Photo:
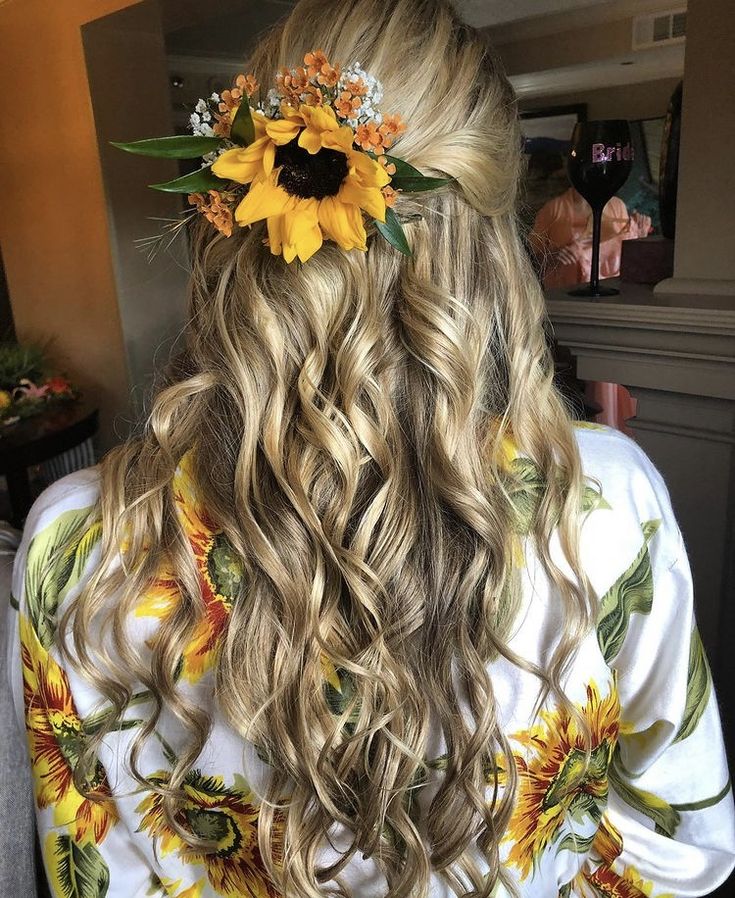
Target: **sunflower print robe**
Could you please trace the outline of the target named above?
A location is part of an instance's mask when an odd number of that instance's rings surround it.
[[[498,659],[490,667],[519,774],[516,808],[500,846],[503,864],[523,898],[652,898],[705,895],[725,880],[735,865],[735,815],[715,692],[694,616],[691,574],[684,544],[663,479],[643,451],[625,435],[601,426],[579,426],[576,431],[585,471],[593,485],[585,492],[581,558],[601,600],[597,627],[583,642],[565,682],[567,695],[585,717],[593,735],[592,762],[584,774],[583,741],[576,716],[550,702],[534,717],[538,685],[532,676]],[[93,776],[96,802],[79,795],[71,774],[87,733],[94,732],[104,712],[99,696],[61,659],[54,639],[59,612],[94,569],[101,532],[89,514],[99,493],[96,468],[76,473],[52,485],[33,505],[15,563],[10,628],[10,667],[19,725],[26,731],[44,864],[54,898],[279,898],[258,851],[258,799],[268,775],[267,761],[235,735],[215,711],[211,670],[241,574],[238,561],[201,504],[185,455],[176,474],[176,504],[199,569],[204,607],[202,620],[182,658],[179,682],[204,706],[214,709],[213,729],[207,746],[184,784],[183,818],[195,832],[217,842],[217,851],[192,849],[167,825],[157,792],[141,790],[121,762],[144,712],[145,694],[134,696],[121,729],[105,738]],[[536,558],[518,543],[525,592],[510,644],[517,653],[540,665],[548,658],[561,622],[557,599]],[[176,605],[177,593],[171,572],[162,567],[158,580],[139,604],[130,635],[144,643]],[[175,721],[164,716],[139,762],[153,782],[166,782],[175,759],[179,735]],[[524,487],[515,496],[521,537],[540,481],[535,465],[509,445],[506,460]],[[341,875],[357,897],[385,895],[385,882],[374,861],[357,856]],[[349,695],[349,681],[325,664],[325,692],[336,711]],[[431,776],[441,776],[443,739],[436,733],[428,760]],[[44,570],[44,559],[59,545],[67,546],[54,570]],[[450,896],[447,885],[435,874],[430,895]],[[428,789],[418,790],[417,807],[426,806]],[[324,846],[324,863],[334,860],[334,849]]]

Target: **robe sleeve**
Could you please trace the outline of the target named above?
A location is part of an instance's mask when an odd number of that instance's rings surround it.
[[[31,509],[13,567],[12,592],[7,622],[7,663],[16,719],[6,723],[20,727],[28,747],[28,761],[32,777],[37,832],[51,895],[55,898],[82,895],[92,898],[126,898],[147,893],[155,874],[120,817],[114,790],[105,767],[98,759],[93,772],[96,800],[78,792],[73,777],[74,764],[82,750],[87,722],[72,683],[73,676],[57,650],[56,635],[60,607],[78,584],[79,573],[93,546],[97,533],[85,525],[96,495],[88,472],[79,472],[57,482],[39,498]]]
[[[735,866],[735,811],[716,693],[696,621],[691,571],[683,538],[673,513],[668,492],[657,471],[652,471],[662,518],[649,521],[644,529],[647,547],[626,593],[619,596],[615,607],[603,609],[598,638],[604,656],[616,675],[621,705],[620,735],[609,773],[609,799],[588,861],[573,885],[572,894],[582,896],[624,895],[633,898],[704,896],[724,882]]]

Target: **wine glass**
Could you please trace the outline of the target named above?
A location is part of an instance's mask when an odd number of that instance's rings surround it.
[[[624,120],[600,120],[576,123],[573,133],[568,158],[568,172],[571,183],[593,208],[592,258],[589,284],[571,291],[568,295],[597,297],[615,295],[620,291],[599,284],[599,257],[602,215],[605,205],[624,184],[631,171],[634,154],[628,121]]]

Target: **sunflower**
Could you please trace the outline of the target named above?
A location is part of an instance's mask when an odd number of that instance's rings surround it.
[[[512,737],[528,751],[514,751],[519,778],[517,802],[504,841],[512,842],[507,861],[518,868],[522,879],[528,876],[539,856],[561,833],[563,825],[570,815],[586,815],[599,822],[608,791],[607,771],[617,739],[619,727],[619,701],[615,687],[602,699],[595,683],[587,685],[587,702],[581,710],[589,725],[592,737],[592,753],[589,769],[584,773],[584,739],[574,718],[563,708],[540,712],[545,724],[516,734]]]
[[[609,867],[604,865],[593,872],[584,872],[579,874],[574,881],[574,886],[577,891],[586,898],[653,898],[653,882],[645,881],[634,867],[628,866],[619,874]],[[655,898],[674,898],[669,894],[661,894]]]
[[[76,710],[66,674],[41,644],[29,619],[20,614],[20,632],[25,712],[28,744],[33,771],[36,800],[39,808],[53,807],[55,826],[69,826],[74,841],[81,843],[91,840],[100,844],[117,818],[112,801],[93,801],[82,796],[73,783],[73,771],[83,749],[84,739],[83,723]],[[104,768],[98,762],[90,786],[99,795],[111,795]]]
[[[205,776],[199,771],[191,770],[183,783],[184,801],[177,813],[177,823],[202,838],[216,842],[216,847],[207,850],[190,847],[165,821],[162,797],[153,791],[137,806],[136,812],[143,815],[138,830],[158,839],[160,852],[164,856],[174,851],[184,863],[202,865],[213,889],[220,895],[236,898],[245,895],[255,898],[281,898],[267,872],[258,845],[258,826],[259,808],[253,795],[248,789],[226,788],[221,777]],[[275,843],[272,850],[277,864],[283,860],[283,828],[278,819],[274,829]],[[170,775],[163,770],[150,777],[157,785],[165,785]]]
[[[386,202],[381,189],[390,183],[390,176],[379,162],[354,147],[355,133],[349,125],[339,123],[332,107],[302,104],[297,108],[284,103],[281,107],[282,119],[269,119],[257,111],[252,111],[255,139],[248,147],[226,150],[212,165],[213,174],[224,179],[251,186],[235,212],[235,219],[242,227],[266,219],[271,253],[283,255],[287,263],[298,257],[304,263],[320,248],[326,236],[344,249],[366,249],[366,234],[362,212],[381,222],[386,222]]]
[[[178,514],[192,550],[199,575],[203,605],[203,612],[195,627],[183,657],[182,676],[191,683],[196,682],[213,666],[220,637],[227,626],[233,601],[237,594],[241,577],[241,563],[223,533],[217,529],[204,510],[197,496],[191,468],[193,458],[187,453],[180,462],[173,480],[174,496]],[[169,565],[163,565],[156,579],[136,609],[136,615],[166,619],[175,609],[180,599],[179,581]]]

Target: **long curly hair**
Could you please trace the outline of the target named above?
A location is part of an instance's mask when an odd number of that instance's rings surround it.
[[[257,837],[266,865],[281,894],[313,897],[350,892],[332,881],[354,855],[375,857],[395,898],[426,896],[432,872],[440,874],[456,893],[487,897],[504,874],[498,848],[513,809],[517,774],[500,718],[490,665],[498,657],[539,677],[539,702],[551,695],[569,709],[562,680],[592,616],[591,589],[579,562],[579,511],[584,481],[569,414],[553,383],[553,365],[544,334],[544,300],[518,234],[516,208],[522,153],[515,95],[496,56],[473,29],[461,23],[446,0],[301,0],[287,19],[260,41],[248,66],[262,84],[318,46],[333,60],[359,63],[383,82],[386,108],[401,114],[408,126],[396,153],[425,173],[453,177],[451,186],[423,194],[400,194],[396,207],[414,254],[408,259],[374,235],[365,254],[328,243],[306,264],[288,264],[265,248],[263,223],[224,238],[203,222],[193,233],[190,307],[182,359],[156,396],[144,432],[110,452],[101,464],[102,560],[64,614],[63,644],[68,657],[108,700],[114,712],[91,740],[76,772],[80,785],[100,740],[116,726],[141,682],[154,698],[150,716],[133,741],[128,765],[143,786],[163,795],[167,820],[193,845],[198,840],[177,815],[184,780],[209,738],[212,714],[182,691],[176,669],[204,608],[193,554],[177,515],[172,482],[181,457],[190,452],[198,496],[238,557],[243,575],[213,671],[215,706],[234,730],[265,753],[273,771],[260,807]],[[564,622],[550,663],[542,670],[512,652],[508,641],[520,597],[512,471],[503,459],[509,438],[542,472],[528,539],[558,594]],[[158,629],[149,656],[129,642],[129,620],[164,559],[176,574],[180,600]],[[165,785],[140,770],[141,750],[164,712],[176,718],[187,743]],[[412,799],[426,778],[426,745],[438,726],[446,746],[446,767],[423,814]],[[323,690],[325,659],[349,679],[352,699],[343,714],[335,714]],[[320,868],[318,850],[336,823],[348,828],[352,841],[329,869]],[[564,571],[551,556],[552,535],[565,555]]]

